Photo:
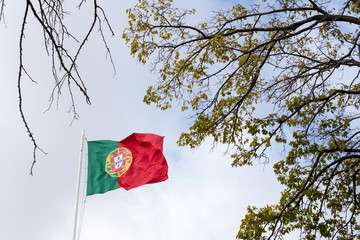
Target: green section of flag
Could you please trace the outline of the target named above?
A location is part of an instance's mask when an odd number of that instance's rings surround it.
[[[106,159],[109,154],[118,147],[118,141],[102,140],[99,141],[88,141],[88,165],[87,188],[87,196],[99,193],[104,193],[111,190],[117,189],[118,187],[119,177],[111,177],[105,170]]]

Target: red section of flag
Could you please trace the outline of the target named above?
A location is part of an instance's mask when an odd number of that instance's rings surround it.
[[[123,147],[129,149],[132,154],[133,160],[131,165],[127,172],[125,173],[119,178],[118,187],[121,188],[121,187],[127,190],[141,186],[145,184],[155,183],[159,182],[164,181],[168,178],[167,171],[168,173],[168,166],[165,158],[163,154],[163,141],[164,137],[153,134],[146,134],[134,133],[118,143],[118,147],[121,148]]]

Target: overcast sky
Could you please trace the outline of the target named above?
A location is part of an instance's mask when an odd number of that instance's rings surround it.
[[[93,105],[88,106],[79,93],[75,92],[77,111],[81,117],[71,125],[72,116],[66,113],[70,106],[68,93],[61,95],[58,107],[54,106],[45,114],[53,82],[49,61],[43,48],[39,28],[35,22],[28,21],[24,54],[27,70],[36,79],[37,84],[23,78],[23,95],[25,115],[38,143],[49,155],[37,154],[38,161],[34,169],[34,176],[28,176],[32,160],[32,145],[22,122],[18,108],[17,75],[19,58],[18,47],[19,32],[24,6],[18,1],[6,1],[6,26],[0,24],[0,107],[1,111],[0,126],[1,171],[0,176],[1,191],[0,206],[0,239],[9,240],[27,239],[42,240],[58,240],[71,239],[73,224],[75,195],[81,131],[84,127],[87,140],[121,140],[134,132],[153,133],[164,136],[164,154],[169,164],[169,179],[165,182],[143,186],[129,191],[119,189],[103,194],[94,195],[87,198],[83,217],[81,240],[116,239],[137,240],[141,239],[156,240],[205,239],[209,240],[235,239],[240,223],[248,205],[262,206],[278,201],[280,188],[273,175],[271,165],[237,168],[230,168],[231,158],[223,154],[226,148],[220,145],[212,151],[210,141],[194,151],[186,147],[178,147],[176,142],[181,132],[186,131],[190,123],[188,116],[176,108],[166,111],[161,111],[142,102],[147,86],[156,80],[156,76],[148,71],[148,67],[137,63],[130,57],[128,49],[121,38],[121,33],[126,24],[125,10],[132,6],[132,1],[107,5],[102,4],[116,33],[115,37],[109,40],[116,66],[117,76],[113,73],[111,64],[106,59],[100,36],[93,34],[80,59],[80,69]],[[229,5],[232,1],[214,0],[181,0],[182,6],[199,9],[199,19],[210,16],[211,11]],[[71,27],[80,31],[87,24],[85,14],[81,13]],[[78,17],[75,10],[72,18]]]

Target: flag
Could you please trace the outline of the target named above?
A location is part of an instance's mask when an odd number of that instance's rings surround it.
[[[99,193],[104,193],[119,188],[123,188],[127,190],[141,186],[145,184],[155,183],[165,181],[168,177],[168,166],[165,158],[163,154],[163,137],[153,134],[148,134],[134,133],[119,142],[107,140],[91,141],[88,142],[88,165],[87,188],[87,196]]]

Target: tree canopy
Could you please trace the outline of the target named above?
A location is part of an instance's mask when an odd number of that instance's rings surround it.
[[[129,24],[123,34],[132,54],[139,62],[150,65],[152,70],[159,75],[158,82],[149,87],[144,98],[144,103],[153,104],[164,110],[169,108],[174,104],[192,115],[192,124],[188,131],[181,134],[178,144],[196,148],[208,137],[216,143],[227,144],[233,161],[232,166],[251,165],[255,162],[272,162],[277,179],[284,187],[278,203],[261,207],[249,206],[246,214],[241,223],[237,239],[282,239],[289,234],[298,234],[300,239],[360,239],[360,227],[359,223],[360,203],[359,187],[360,177],[360,133],[359,129],[360,61],[360,9],[357,1],[301,0],[273,0],[244,5],[234,3],[233,8],[216,11],[210,18],[196,24],[188,24],[188,17],[197,13],[195,9],[179,10],[171,0],[140,1],[128,11]],[[277,158],[268,159],[273,146],[280,150]]]

